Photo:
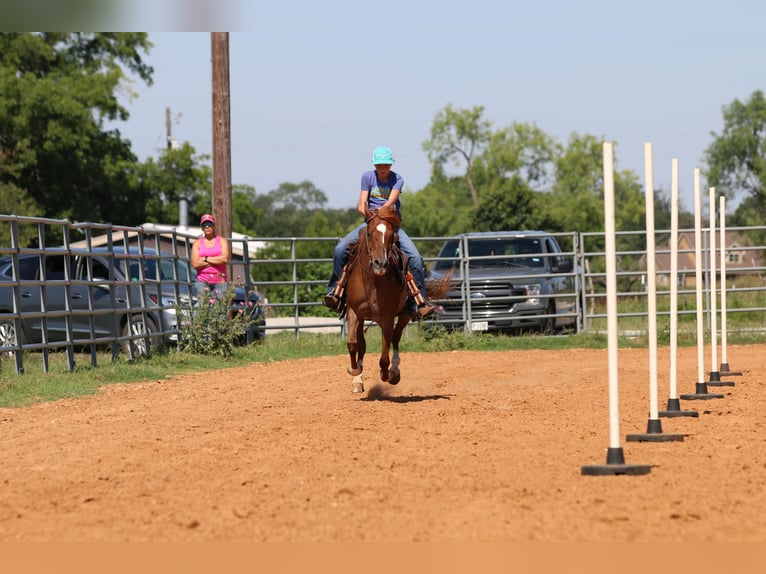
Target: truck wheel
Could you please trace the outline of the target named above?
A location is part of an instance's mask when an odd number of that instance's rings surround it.
[[[552,335],[556,333],[556,307],[555,302],[551,301],[549,304],[546,313],[550,316],[545,319],[543,327],[543,335]]]

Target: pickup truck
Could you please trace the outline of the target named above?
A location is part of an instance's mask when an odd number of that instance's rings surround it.
[[[576,329],[578,313],[578,277],[574,270],[573,260],[563,255],[556,237],[543,231],[468,232],[447,240],[440,249],[431,273],[441,277],[452,271],[453,289],[438,303],[444,308],[434,321],[450,330],[461,329],[477,332],[516,332],[530,330],[550,334],[565,328]]]

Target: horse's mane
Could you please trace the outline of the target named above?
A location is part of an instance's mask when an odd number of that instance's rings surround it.
[[[401,219],[393,206],[384,206],[379,208],[376,214],[377,216],[392,225],[396,229],[398,230],[401,224]]]

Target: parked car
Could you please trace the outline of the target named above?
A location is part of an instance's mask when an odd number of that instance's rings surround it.
[[[19,294],[20,332],[12,318],[2,317],[1,313],[14,313],[13,285],[0,286],[0,345],[67,341],[69,337],[67,321],[71,321],[71,337],[74,342],[110,337],[149,334],[171,331],[176,328],[175,302],[189,302],[192,277],[187,263],[171,257],[140,259],[137,248],[114,247],[111,253],[107,248],[67,252],[62,249],[47,249],[44,254],[19,254]],[[0,282],[13,282],[13,256],[0,257]],[[122,351],[127,352],[132,344],[134,355],[143,355],[148,351],[146,339],[121,340]],[[173,340],[174,333],[149,337],[150,345]],[[158,256],[154,250],[144,248],[144,256]],[[146,308],[146,318],[142,320],[141,307]],[[178,266],[174,280],[174,262]],[[65,282],[67,268],[70,282]],[[146,281],[142,289],[139,279]]]
[[[67,317],[71,322],[71,337],[74,342],[122,336],[160,333],[149,338],[150,345],[177,342],[177,319],[175,305],[193,305],[195,298],[193,284],[196,275],[189,262],[166,253],[159,254],[153,249],[145,248],[141,258],[138,248],[115,246],[110,253],[107,247],[67,252],[59,248],[47,249],[44,255],[19,254],[19,292],[20,332],[16,328],[15,320],[2,314],[14,312],[13,295],[14,286],[0,284],[0,346],[68,341]],[[260,341],[264,336],[265,315],[257,293],[246,294],[244,287],[234,288],[233,307],[248,309],[255,316],[248,333],[243,334],[242,343]],[[0,283],[13,283],[13,256],[0,257]],[[122,352],[127,353],[132,344],[135,357],[148,352],[146,338],[121,341]],[[142,296],[147,318],[142,320]],[[66,283],[65,269],[69,270],[70,284]]]
[[[441,248],[432,273],[443,276],[452,271],[453,288],[440,303],[444,310],[434,321],[450,329],[468,329],[473,331],[506,332],[529,329],[549,334],[562,328],[576,326],[577,292],[572,260],[564,256],[554,235],[541,231],[468,232],[447,240]]]

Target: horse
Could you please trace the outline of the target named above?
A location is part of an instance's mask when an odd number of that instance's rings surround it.
[[[398,231],[401,219],[393,207],[384,206],[373,213],[365,209],[365,225],[360,229],[359,236],[351,250],[346,288],[346,316],[348,336],[347,345],[351,363],[347,371],[352,377],[352,393],[364,393],[363,376],[363,360],[366,352],[365,321],[371,321],[379,325],[382,333],[382,347],[379,363],[381,381],[396,385],[401,380],[399,346],[403,331],[411,317],[406,308],[409,292],[406,279],[408,260],[398,247]],[[427,295],[432,298],[441,298],[450,287],[450,277],[427,281]],[[393,347],[393,358],[389,356]]]

